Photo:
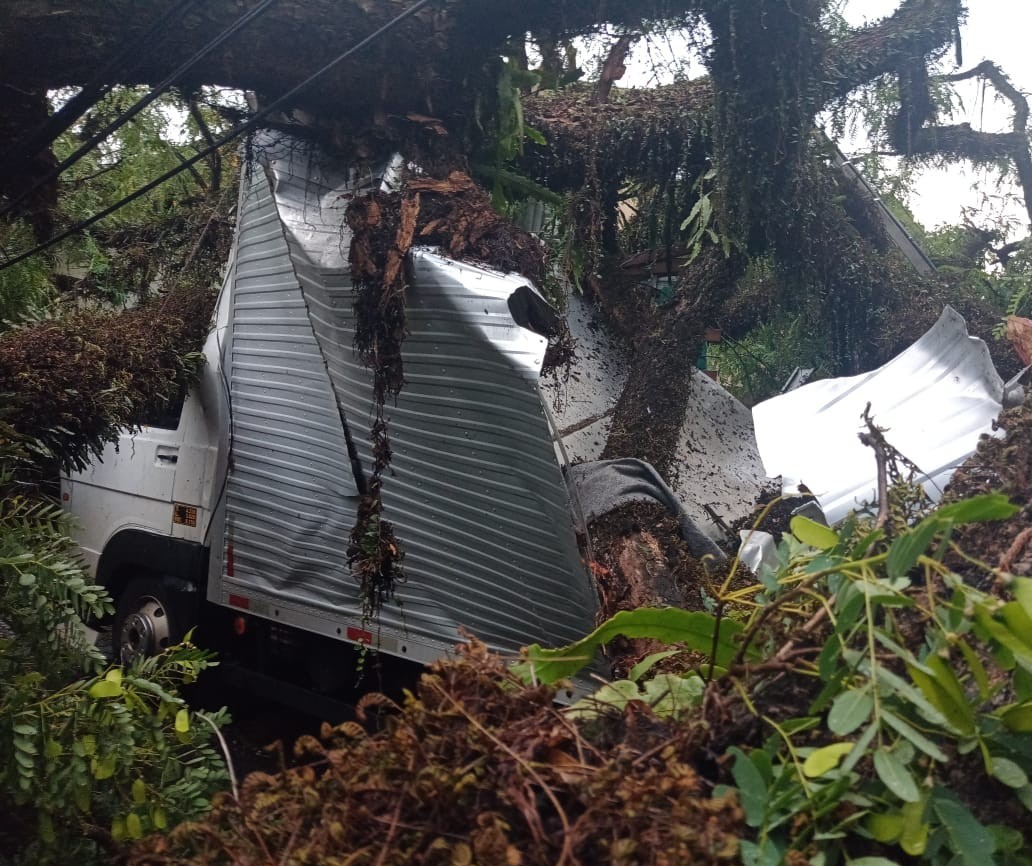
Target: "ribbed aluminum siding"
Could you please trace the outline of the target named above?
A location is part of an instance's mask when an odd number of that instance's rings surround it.
[[[414,279],[408,293],[409,336],[404,347],[406,385],[396,405],[389,407],[394,462],[392,474],[384,480],[384,509],[406,551],[407,582],[399,590],[402,607],[387,606],[379,625],[394,632],[454,643],[462,626],[501,650],[512,650],[532,640],[556,644],[576,639],[592,627],[596,599],[577,552],[565,486],[537,385],[545,340],[515,325],[507,307],[508,296],[526,281],[447,260],[419,250],[413,260]],[[264,155],[278,208],[267,225],[279,231],[278,246],[261,248],[276,261],[269,299],[274,301],[273,334],[283,333],[279,318],[287,316],[294,328],[283,335],[305,360],[304,377],[294,355],[284,381],[313,382],[290,422],[312,426],[311,436],[327,435],[323,447],[338,470],[321,495],[306,477],[276,477],[275,488],[298,498],[311,497],[311,509],[328,517],[325,527],[274,520],[278,511],[252,496],[240,512],[239,481],[262,471],[255,463],[235,461],[230,480],[237,586],[255,577],[258,586],[285,602],[334,609],[343,617],[358,618],[358,594],[343,557],[356,503],[354,486],[344,488],[339,474],[349,469],[332,384],[366,473],[371,465],[367,433],[372,417],[370,373],[353,355],[353,295],[346,264],[347,237],[342,235],[343,212],[353,194],[368,186],[361,176],[335,172],[295,142],[265,142]],[[248,281],[246,251],[253,243],[273,245],[272,235],[254,241],[250,235],[270,217],[267,181],[260,170],[253,172],[238,243],[245,260],[238,265],[238,305],[257,290]],[[263,322],[233,319],[233,414],[238,413],[237,368],[272,350],[258,330]],[[284,546],[315,567],[290,569],[293,577],[275,580]],[[284,439],[277,427],[288,419],[267,416],[269,445],[261,454],[269,462]],[[246,544],[259,554],[246,560],[241,553]]]
[[[353,590],[340,565],[347,535],[353,522],[358,493],[348,460],[344,432],[288,251],[277,209],[265,178],[259,171],[251,177],[239,221],[231,313],[232,326],[226,366],[231,398],[232,458],[226,493],[227,534],[234,547],[235,576],[263,591],[338,605],[347,601]]]

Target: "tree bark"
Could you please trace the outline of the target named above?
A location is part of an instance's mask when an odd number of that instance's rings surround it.
[[[737,256],[727,257],[716,246],[706,246],[685,272],[676,298],[665,308],[661,308],[651,322],[647,322],[636,340],[636,351],[626,383],[614,411],[611,429],[601,458],[637,457],[650,463],[663,475],[669,478],[691,391],[696,359],[701,347],[704,329],[713,322],[714,315],[733,290],[742,265]]]

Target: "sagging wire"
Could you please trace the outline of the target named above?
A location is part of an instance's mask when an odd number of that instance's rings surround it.
[[[119,201],[88,218],[79,222],[26,252],[19,254],[0,263],[0,271],[13,266],[48,249],[97,223],[193,166],[223,146],[258,126],[265,118],[287,105],[295,96],[341,63],[435,0],[418,0],[418,1],[315,72],[243,123],[219,137],[210,145]]]
[[[38,190],[58,177],[155,101],[189,70],[248,24],[265,12],[276,0],[263,0],[258,5],[240,17],[165,77],[147,93],[98,132],[92,135],[76,150],[0,209],[0,217],[6,216]]]

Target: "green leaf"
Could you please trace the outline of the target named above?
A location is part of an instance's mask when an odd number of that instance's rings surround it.
[[[980,823],[964,805],[941,789],[933,797],[932,806],[948,834],[953,847],[967,866],[984,866],[993,847],[993,840],[987,828]]]
[[[890,547],[886,563],[886,568],[889,579],[904,576],[914,567],[921,555],[925,553],[937,533],[946,527],[936,513],[918,523],[914,528],[897,538]]]
[[[878,776],[885,786],[894,794],[905,802],[918,802],[921,797],[916,781],[903,763],[891,752],[880,749],[873,754],[873,763]]]
[[[931,676],[914,667],[907,667],[911,678],[932,705],[941,712],[954,730],[970,737],[976,729],[973,709],[967,700],[955,676],[943,660],[933,653],[925,659],[925,667],[933,672]]]
[[[1015,789],[1015,794],[1019,800],[1025,807],[1028,811],[1032,812],[1032,783],[1020,789]]]
[[[898,840],[903,832],[904,826],[903,816],[899,811],[890,813],[874,813],[867,818],[866,829],[876,841],[883,843],[892,843]]]
[[[994,851],[1001,853],[1012,853],[1020,851],[1025,846],[1025,841],[1021,832],[1005,825],[993,824],[987,827],[994,840]]]
[[[982,662],[978,655],[964,639],[960,638],[955,642],[962,654],[977,685],[980,700],[984,701],[988,699],[991,688],[988,675]]]
[[[843,757],[853,750],[855,744],[851,742],[838,742],[817,749],[808,756],[803,764],[803,773],[807,776],[813,778],[819,777],[838,767]]]
[[[858,690],[854,689],[839,694],[833,702],[828,715],[828,728],[834,733],[841,736],[851,733],[868,719],[873,709],[873,699],[867,689]]]
[[[714,632],[718,621],[711,614],[671,607],[663,608],[644,608],[619,612],[581,640],[566,646],[554,649],[545,649],[536,643],[526,648],[524,660],[513,665],[512,670],[526,682],[538,681],[548,683],[573,675],[590,663],[599,647],[616,637],[649,638],[672,644],[683,643],[691,649],[708,654],[714,647]],[[727,666],[735,656],[738,648],[734,638],[742,632],[743,625],[725,618],[720,622],[715,661],[718,665]],[[756,653],[752,650],[747,656],[755,657]]]
[[[680,652],[680,650],[674,649],[651,653],[641,661],[634,665],[628,674],[627,679],[633,682],[638,682],[655,664]]]
[[[56,840],[56,834],[52,816],[48,812],[40,811],[38,814],[39,830],[39,834],[42,841],[47,845],[52,845]]]
[[[865,857],[857,858],[850,861],[850,866],[899,866],[898,862],[879,856],[867,856]]]
[[[604,684],[593,694],[586,697],[571,706],[566,710],[567,714],[575,718],[591,718],[608,709],[623,711],[631,701],[643,700],[637,683],[625,679]]]
[[[189,731],[190,727],[190,722],[189,711],[185,708],[179,710],[176,715],[174,726],[177,733],[185,733]]]
[[[1018,635],[1014,633],[1008,625],[995,619],[993,613],[984,605],[975,605],[975,619],[979,626],[988,634],[990,638],[1014,655],[1015,660],[1021,663],[1027,668],[1032,669],[1032,648]]]
[[[38,726],[31,724],[23,723],[13,724],[12,729],[14,733],[23,736],[35,736],[38,732]]]
[[[822,550],[828,550],[834,548],[839,543],[839,537],[832,529],[803,516],[798,515],[791,518],[790,523],[790,529],[793,535],[800,541],[812,547]]]
[[[882,720],[917,748],[937,761],[945,762],[948,758],[937,745],[928,738],[919,732],[911,725],[895,714],[886,709],[882,709]]]
[[[88,693],[91,698],[100,699],[112,698],[121,696],[123,692],[122,686],[118,683],[107,680],[100,680],[91,686]]]
[[[685,711],[698,706],[701,702],[705,686],[703,679],[697,675],[691,674],[685,676],[674,674],[660,674],[645,683],[643,689],[645,701],[650,704],[658,717],[665,718],[674,718]]]
[[[904,852],[911,856],[919,856],[923,854],[927,846],[930,827],[929,823],[924,819],[925,807],[925,802],[923,797],[920,802],[904,803],[901,809],[904,826],[899,843]]]
[[[1023,788],[1029,784],[1028,776],[1018,764],[1008,758],[993,756],[991,775],[999,781],[1010,788],[1019,789]]]
[[[1012,503],[1006,495],[998,493],[990,493],[969,498],[965,500],[940,507],[932,516],[942,520],[958,524],[1009,519],[1021,509]]]
[[[746,817],[747,824],[752,827],[761,827],[766,812],[768,797],[768,788],[760,771],[745,753],[737,747],[731,747],[727,752],[736,759],[732,767],[732,775],[739,792],[741,804]]]
[[[141,819],[135,812],[131,812],[126,817],[125,823],[127,835],[130,839],[137,840],[143,838],[143,829]]]
[[[98,780],[103,780],[109,778],[114,775],[117,765],[116,759],[113,755],[109,755],[101,759],[94,758],[91,762],[91,771],[94,777]]]
[[[1004,725],[1011,731],[1017,733],[1032,733],[1032,702],[1028,702],[1020,704],[1013,705],[1003,710],[1001,714],[1001,719]]]
[[[85,785],[77,785],[73,790],[73,799],[75,804],[80,811],[84,813],[89,813],[91,806],[91,792],[89,787]]]
[[[1016,696],[1019,702],[1032,702],[1032,674],[1026,668],[1017,668],[1014,672],[1012,680],[1012,685]]]
[[[524,125],[524,133],[530,140],[539,145],[545,146],[548,143],[544,135],[538,130],[532,127]]]

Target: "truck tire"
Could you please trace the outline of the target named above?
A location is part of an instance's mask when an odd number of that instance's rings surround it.
[[[116,659],[125,665],[131,664],[135,659],[159,654],[182,639],[184,624],[175,611],[174,595],[161,578],[150,576],[139,576],[131,579],[118,599],[112,636],[113,652]]]

